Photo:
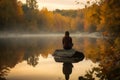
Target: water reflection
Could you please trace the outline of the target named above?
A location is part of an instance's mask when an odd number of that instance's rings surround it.
[[[108,45],[101,39],[89,38],[85,38],[73,37],[74,46],[72,47],[75,49],[84,52],[86,57],[84,61],[76,64],[68,63],[63,63],[63,66],[62,65],[55,62],[53,61],[55,60],[51,60],[52,58],[50,55],[57,49],[63,48],[62,47],[62,42],[61,44],[62,39],[61,37],[53,38],[48,37],[44,38],[17,38],[11,39],[13,38],[5,39],[0,39],[0,80],[6,80],[4,79],[11,80],[16,80],[16,78],[20,79],[21,80],[28,80],[27,78],[31,77],[30,78],[29,80],[46,80],[48,79],[42,79],[42,76],[46,77],[50,76],[48,80],[63,80],[65,79],[65,77],[61,75],[65,75],[66,76],[66,80],[79,80],[77,79],[81,76],[87,80],[90,79],[86,77],[83,75],[87,74],[91,74],[91,70],[94,66],[91,67],[91,64],[96,64],[96,62],[103,63],[102,65],[105,67],[106,66],[109,68],[105,68],[104,69],[107,70],[102,72],[104,72],[104,75],[102,75],[101,70],[104,70],[103,69],[103,67],[102,68],[98,67],[100,70],[94,69],[94,72],[99,73],[100,76],[95,76],[101,78],[101,75],[102,76],[106,76],[105,72],[106,72],[106,74],[108,69],[111,69],[106,65],[110,65],[112,63],[105,65],[104,62],[107,59],[101,58],[105,55],[107,55],[107,48],[109,48],[105,46]],[[26,72],[27,76],[21,74],[22,72]],[[26,68],[26,67],[30,66],[28,72]],[[87,62],[88,59],[92,60],[92,62]],[[19,69],[20,67],[25,70],[23,70]],[[63,74],[61,74],[61,72],[62,70],[63,72]],[[94,78],[96,79],[94,80],[100,80],[98,79]],[[45,60],[45,61],[43,60],[44,58]],[[46,61],[47,59],[48,61],[48,62]],[[26,61],[26,63],[23,62]],[[71,66],[75,65],[74,66],[74,67]],[[16,67],[18,66],[19,68]],[[59,46],[58,44],[59,42]],[[105,52],[106,54],[104,54]],[[63,70],[61,69],[63,68]],[[88,73],[87,72],[88,70]]]
[[[100,67],[93,67],[92,69],[87,71],[87,73],[83,76],[79,76],[79,80],[96,80],[96,77],[99,78],[97,80],[107,80],[106,75],[103,74],[101,70],[103,69]]]
[[[72,69],[73,67],[72,63],[63,63],[63,71],[62,69],[64,76],[65,74],[65,79],[68,80],[69,80],[70,74],[72,73]]]

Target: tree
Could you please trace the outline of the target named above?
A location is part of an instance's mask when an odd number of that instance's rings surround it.
[[[4,30],[9,28],[10,30],[12,25],[12,28],[16,23],[16,21],[18,17],[17,12],[18,12],[17,5],[17,0],[11,0],[13,1],[5,0],[1,0],[0,3],[0,26],[1,30]],[[9,27],[8,28],[8,26],[9,26]]]
[[[27,6],[31,9],[37,9],[38,8],[37,4],[37,1],[35,0],[26,0],[26,2]]]
[[[91,32],[96,31],[97,26],[100,24],[100,10],[99,5],[95,4],[94,4],[91,6],[86,8],[85,11],[85,21],[84,19],[85,25],[85,29],[86,31],[90,31]]]
[[[24,28],[23,26],[24,30],[22,31],[36,32],[38,32],[38,22],[39,14],[39,10],[37,9],[31,9],[31,8],[26,5],[28,4],[23,4],[22,9],[23,7],[24,15]]]
[[[114,0],[108,0],[104,2],[101,7],[101,14],[100,18],[101,16],[101,21],[100,22],[102,23],[99,23],[103,26],[101,27],[104,27],[105,31],[111,36],[113,37],[117,37],[120,36],[120,30],[119,32],[120,28],[119,25],[120,27],[120,14],[119,16],[120,12],[120,9],[119,4],[120,6],[120,1]]]
[[[54,17],[52,12],[47,10],[47,8],[43,8],[39,13],[38,24],[39,25],[38,28],[42,30],[50,31],[50,30],[54,29],[53,26],[54,22],[53,21]]]

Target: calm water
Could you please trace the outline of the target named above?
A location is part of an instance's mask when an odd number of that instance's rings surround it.
[[[62,49],[62,36],[56,37],[58,36],[34,37],[30,36],[32,37],[20,38],[22,37],[12,38],[1,38],[0,41],[0,77],[9,80],[65,80],[65,76],[63,72],[63,63],[59,63],[55,62],[53,57],[52,55],[56,49]],[[73,48],[84,53],[86,57],[85,58],[84,60],[77,63],[72,63],[73,67],[71,67],[72,71],[70,75],[69,80],[78,80],[79,76],[83,76],[88,72],[94,67],[98,67],[99,63],[99,61],[98,57],[100,57],[98,53],[96,56],[97,51],[96,53],[97,50],[94,50],[98,47],[100,47],[100,43],[102,46],[102,39],[100,38],[82,37],[72,36],[74,45]],[[95,80],[98,80],[98,78],[94,76],[95,78]]]

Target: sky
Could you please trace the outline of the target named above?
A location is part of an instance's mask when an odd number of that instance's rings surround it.
[[[39,4],[38,2],[39,8],[46,7],[48,8],[48,10],[63,9],[74,9],[83,8],[84,6],[85,5],[81,5],[81,6],[76,4],[75,0],[39,0]],[[84,2],[85,0],[82,1]]]
[[[93,0],[37,0],[38,4],[36,4],[40,7],[38,7],[40,10],[44,7],[51,11],[55,10],[56,9],[79,9],[84,8],[86,3],[88,2],[86,1],[95,1]],[[26,0],[20,0],[24,3],[25,3]],[[78,4],[77,4],[78,1],[80,3]],[[76,1],[77,1],[77,2],[76,2]]]

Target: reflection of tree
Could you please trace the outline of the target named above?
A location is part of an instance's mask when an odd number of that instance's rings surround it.
[[[80,80],[95,80],[95,75],[98,79],[99,80],[107,80],[105,75],[103,73],[101,68],[99,67],[93,67],[92,70],[87,71],[85,75],[84,76],[80,76],[79,79]]]
[[[27,60],[27,62],[28,64],[33,66],[34,67],[38,64],[38,60],[39,60],[38,56],[34,55],[32,56],[30,56]]]
[[[93,62],[100,61],[100,51],[99,47],[96,43],[96,39],[94,38],[95,39],[91,38],[85,38],[84,41],[84,52],[86,56],[87,59],[91,59]]]
[[[28,47],[24,56],[24,60],[27,60],[27,64],[32,65],[34,68],[38,63],[39,57],[38,59],[39,55],[39,52],[36,51],[39,51],[33,48],[35,47],[29,47],[29,49]]]
[[[65,79],[68,80],[69,80],[69,76],[72,72],[72,67],[73,67],[72,63],[63,63],[63,74],[65,75]]]
[[[109,45],[111,44],[103,39],[98,39],[97,38],[96,43],[91,42],[90,40],[86,39],[84,42],[85,50],[84,50],[86,57],[90,59],[94,62],[98,62],[99,60],[100,64],[100,66],[103,68],[101,69],[103,72],[103,74],[105,74],[107,78],[107,79],[112,80],[118,80],[120,79],[119,74],[120,76],[120,57],[118,48],[115,47],[117,47],[114,43],[114,47],[113,45]]]
[[[5,78],[10,71],[10,68],[14,68],[16,64],[20,62],[22,60],[23,54],[21,51],[23,51],[21,49],[17,50],[18,49],[14,46],[11,47],[11,44],[7,45],[6,43],[5,45],[3,41],[0,41],[0,80],[5,80]]]
[[[41,48],[41,55],[43,58],[47,58],[49,54],[53,54],[54,50],[61,48],[59,47],[61,46],[63,45],[58,44],[60,45],[54,45],[59,43],[58,42],[62,39],[57,38],[57,39],[52,38],[54,39],[51,39],[51,42],[47,40],[49,40],[49,37],[46,41],[45,39],[43,43],[46,43],[44,44],[45,46]],[[58,41],[58,39],[59,39],[59,40]]]
[[[93,69],[86,72],[86,74],[84,76],[81,76],[79,77],[79,80],[95,80],[95,78],[98,78],[97,80],[120,80],[120,76],[119,76],[120,75],[120,67],[119,66],[117,67],[114,64],[113,66],[107,66],[107,67],[103,67],[102,69],[101,67],[94,67],[92,68]],[[107,65],[107,64],[106,64]],[[114,66],[114,67],[113,67]],[[112,67],[112,68],[111,67]],[[107,69],[108,68],[108,69]]]
[[[11,70],[9,68],[4,66],[0,66],[0,80],[6,80],[5,75],[6,77],[9,72]]]
[[[116,80],[120,80],[120,64],[119,67],[116,67],[116,66],[109,70],[109,72],[107,74],[108,80],[114,80],[112,79]]]

